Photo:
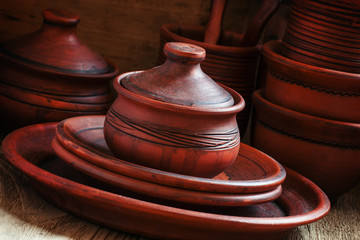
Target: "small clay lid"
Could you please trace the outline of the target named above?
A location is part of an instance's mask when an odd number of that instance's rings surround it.
[[[167,42],[164,47],[164,52],[168,59],[164,64],[152,69],[129,75],[121,80],[121,85],[130,91],[143,96],[160,101],[181,105],[203,107],[209,108],[228,107],[233,105],[234,101],[231,95],[208,76],[200,69],[200,64],[205,58],[205,50],[199,46],[191,44],[178,42]]]
[[[4,42],[0,45],[0,51],[4,54],[14,59],[39,67],[53,70],[57,72],[86,75],[101,74],[112,71],[111,67],[102,56],[92,50],[85,44],[78,39],[76,32],[76,26],[80,21],[79,17],[67,11],[54,9],[47,9],[43,11],[44,21],[42,27],[38,30],[22,37]]]

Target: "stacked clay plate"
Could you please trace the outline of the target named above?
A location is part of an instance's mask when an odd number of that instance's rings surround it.
[[[35,123],[51,121],[58,121],[70,117],[80,115],[105,114],[113,100],[109,83],[119,72],[115,65],[92,50],[79,40],[76,33],[76,26],[80,20],[78,16],[62,10],[48,9],[43,11],[44,21],[42,26],[39,30],[19,38],[6,41],[0,44],[0,95],[2,119],[1,119],[4,129],[10,129]]]
[[[324,55],[329,57],[333,54],[345,61],[344,55],[338,54],[326,45],[328,41],[317,41],[304,38],[319,38],[324,36],[316,33],[321,28],[322,33],[333,37],[337,36],[342,50],[351,51],[355,58],[360,56],[356,51],[351,50],[347,39],[341,38],[334,32],[340,30],[347,31],[358,26],[345,21],[344,11],[358,12],[360,4],[353,1],[344,1],[331,4],[325,1],[302,1],[298,0],[293,3],[287,31],[282,42],[274,41],[264,44],[263,55],[268,67],[265,89],[257,91],[253,96],[257,117],[257,122],[254,126],[253,133],[253,142],[254,146],[269,154],[286,166],[298,171],[318,184],[330,197],[334,198],[354,186],[360,179],[360,143],[359,139],[360,129],[360,76],[357,70],[345,68],[339,63],[337,68],[330,64],[320,64],[318,57],[320,53],[315,51],[324,51]],[[305,49],[302,41],[310,46],[318,44],[312,48],[306,47],[307,53],[299,51]],[[334,24],[340,20],[344,20],[337,28]],[[315,28],[309,33],[304,33],[311,28]],[[352,36],[354,42],[359,37]],[[327,63],[334,62],[328,58]]]

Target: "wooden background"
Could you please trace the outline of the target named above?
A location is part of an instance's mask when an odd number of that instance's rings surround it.
[[[46,8],[62,8],[78,14],[82,19],[78,27],[78,36],[92,48],[115,61],[122,72],[152,68],[156,63],[159,45],[159,30],[161,25],[165,23],[181,23],[205,25],[210,11],[211,0],[42,0],[0,0],[0,41],[11,39],[36,30],[42,25],[42,10]],[[25,178],[7,163],[0,153],[0,240],[28,239],[146,239],[100,227],[74,217],[50,205],[36,194],[28,184]],[[289,236],[287,240],[312,240],[347,239],[351,240],[360,239],[360,184],[356,188],[339,198],[333,206],[330,214],[322,220],[312,224],[300,227]],[[254,14],[259,5],[260,0],[228,0],[223,25],[223,29],[238,32],[244,32],[249,20]],[[267,31],[267,38],[274,38],[281,33],[283,26],[282,20],[286,15],[286,6],[274,18]]]

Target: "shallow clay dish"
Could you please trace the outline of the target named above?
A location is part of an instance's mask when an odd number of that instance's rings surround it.
[[[76,174],[67,166],[61,165],[61,161],[55,157],[50,144],[55,135],[56,123],[51,123],[26,127],[18,130],[7,136],[2,145],[4,154],[7,160],[27,176],[35,189],[50,202],[61,208],[87,220],[115,229],[154,238],[169,239],[245,239],[249,240],[262,239],[274,240],[283,238],[295,227],[313,222],[325,216],[330,208],[329,200],[323,192],[312,182],[291,170],[287,171],[288,175],[284,185],[283,193],[277,201],[256,206],[227,208],[211,213],[211,209],[197,210],[185,209],[146,201],[106,191],[109,187],[96,185],[90,179],[82,178],[80,173]]]
[[[257,122],[254,126],[252,139],[254,147],[268,154],[276,159],[285,166],[295,170],[307,177],[320,186],[329,197],[334,198],[348,190],[360,181],[360,124],[337,121],[321,118],[299,112],[279,106],[267,100],[264,96],[264,90],[259,90],[254,93],[253,98],[256,110]]]
[[[52,145],[55,153],[59,158],[70,166],[83,173],[93,178],[105,183],[140,195],[147,196],[158,199],[191,204],[217,206],[248,206],[273,201],[281,195],[281,186],[269,191],[258,193],[239,194],[227,193],[213,193],[189,190],[166,186],[136,179],[119,174],[102,168],[83,160],[65,149],[55,138],[52,143]]]
[[[199,191],[229,193],[252,193],[269,191],[274,189],[284,181],[285,177],[285,171],[279,163],[267,155],[245,144],[241,144],[238,159],[243,159],[247,164],[242,163],[239,169],[235,163],[225,171],[214,178],[201,178],[167,172],[134,164],[114,157],[109,150],[105,142],[103,132],[104,116],[86,116],[67,119],[59,123],[56,130],[57,140],[70,152],[82,159],[88,162],[111,171],[127,176],[149,182],[180,188]],[[230,177],[230,172],[241,171],[242,174]]]

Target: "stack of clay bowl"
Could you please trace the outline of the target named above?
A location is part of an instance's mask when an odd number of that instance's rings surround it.
[[[78,115],[105,114],[113,100],[110,88],[109,81],[117,75],[118,70],[115,65],[90,49],[77,38],[76,27],[80,20],[76,15],[60,10],[43,10],[44,22],[41,28],[37,31],[16,39],[6,41],[0,44],[0,110],[2,117],[3,129],[9,129],[39,122],[56,121]]]
[[[165,43],[170,42],[184,42],[194,44],[200,46],[206,50],[207,56],[201,66],[205,73],[217,82],[229,87],[241,94],[245,101],[246,105],[244,110],[237,115],[240,132],[243,134],[247,126],[251,108],[251,94],[253,93],[260,54],[260,45],[257,45],[263,27],[278,6],[279,2],[278,0],[265,1],[249,26],[247,32],[243,35],[238,33],[227,31],[221,31],[221,25],[222,15],[225,4],[225,0],[214,0],[209,20],[207,26],[171,24],[166,24],[161,27],[160,34],[160,40],[159,63],[165,62],[165,57],[162,50]]]
[[[360,3],[352,0],[330,1],[323,0],[319,1],[311,0],[293,0],[291,11],[289,18],[289,25],[285,33],[282,44],[282,53],[289,58],[309,64],[325,68],[348,72],[360,73],[359,49],[360,39],[360,22],[359,18],[360,12]]]
[[[123,189],[152,198],[191,204],[222,206],[240,206],[258,204],[274,200],[281,195],[281,185],[285,177],[285,171],[276,161],[252,148],[244,146],[243,156],[239,157],[240,137],[235,115],[244,108],[244,101],[239,94],[227,87],[223,88],[201,71],[200,63],[205,57],[205,50],[195,45],[173,42],[165,44],[164,51],[168,59],[163,65],[146,71],[125,73],[117,77],[114,82],[114,87],[119,95],[105,116],[88,116],[66,119],[57,126],[57,133],[53,145],[55,153],[64,161],[73,167],[96,179]],[[244,174],[231,174],[241,166],[254,169],[243,170]],[[213,180],[212,178],[222,173],[223,180]],[[243,181],[247,177],[251,179]]]
[[[360,5],[354,1],[338,1],[331,3],[324,1],[305,1],[296,0],[293,4],[286,35],[281,43],[277,41],[270,42],[263,46],[263,55],[268,66],[267,80],[264,90],[256,92],[253,97],[258,119],[253,132],[253,145],[267,153],[285,165],[298,171],[315,182],[331,197],[335,197],[354,186],[360,179],[360,75],[355,63],[360,57],[353,45],[359,40],[359,28],[356,23]],[[341,30],[348,32],[354,31],[352,37],[335,32]],[[345,55],[345,50],[355,59],[352,63]],[[339,46],[343,53],[335,51],[334,46]],[[350,17],[354,17],[353,21],[348,21]],[[335,45],[335,37],[338,42]],[[326,55],[326,59],[321,56]]]

